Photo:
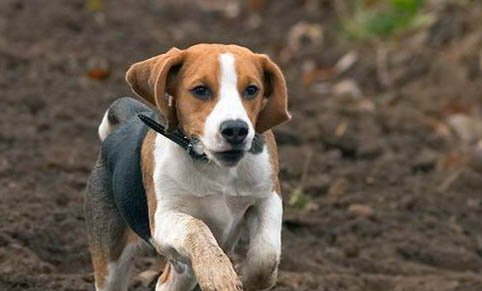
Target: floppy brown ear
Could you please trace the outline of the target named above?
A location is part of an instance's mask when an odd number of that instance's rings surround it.
[[[266,98],[264,106],[258,115],[256,125],[256,132],[261,133],[272,128],[277,125],[289,120],[291,117],[288,111],[287,92],[286,82],[282,73],[278,66],[266,55],[259,55],[264,73],[264,97]]]
[[[175,89],[175,76],[177,72],[182,64],[184,57],[184,52],[176,48],[172,48],[168,52],[132,65],[126,73],[126,81],[137,95],[154,105],[159,109],[166,122],[166,130],[171,131],[177,128],[178,122],[175,105]],[[173,96],[172,98],[168,96]]]

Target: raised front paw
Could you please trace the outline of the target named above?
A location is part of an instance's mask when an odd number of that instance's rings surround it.
[[[206,291],[239,291],[243,290],[241,282],[229,258],[223,253],[217,253],[205,257],[204,260],[199,260],[193,261],[193,268],[201,290]]]

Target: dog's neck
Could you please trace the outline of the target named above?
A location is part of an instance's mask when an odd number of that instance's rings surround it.
[[[208,193],[219,193],[219,189],[224,188],[228,191],[227,195],[244,196],[259,193],[269,193],[272,187],[272,183],[270,177],[272,171],[266,146],[257,154],[247,153],[237,165],[233,167],[223,167],[217,164],[212,159],[206,162],[202,162],[194,160],[183,149],[159,134],[157,133],[155,151],[160,155],[155,154],[155,164],[165,168],[164,174],[174,180],[179,187],[186,188],[187,192],[192,193],[198,193],[202,196]]]

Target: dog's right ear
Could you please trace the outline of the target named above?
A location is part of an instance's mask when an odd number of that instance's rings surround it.
[[[168,52],[132,65],[126,73],[126,81],[137,95],[158,108],[166,121],[166,130],[171,131],[176,129],[178,125],[175,103],[175,91],[176,75],[181,66],[184,59],[184,51],[175,48],[171,48]]]

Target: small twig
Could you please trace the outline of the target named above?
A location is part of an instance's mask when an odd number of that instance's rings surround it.
[[[452,173],[438,188],[438,191],[441,192],[446,192],[452,185],[460,176],[463,172],[464,170],[465,169],[461,168]]]
[[[293,207],[301,208],[306,209],[306,205],[307,206],[309,201],[308,197],[305,196],[303,192],[304,191],[304,187],[308,174],[312,159],[313,153],[312,149],[308,147],[306,158],[303,167],[302,173],[299,185],[295,187],[292,191],[288,204]]]
[[[377,50],[376,52],[377,74],[380,83],[385,87],[389,88],[393,86],[393,79],[389,71],[388,64],[388,50],[384,45],[380,45]]]
[[[348,6],[345,0],[337,0],[339,1],[334,1],[335,12],[337,13],[339,18],[342,19],[348,18],[349,14]]]
[[[311,163],[313,159],[313,150],[310,148],[308,148],[306,158],[303,167],[302,174],[299,187],[301,189],[303,189],[306,181]]]

